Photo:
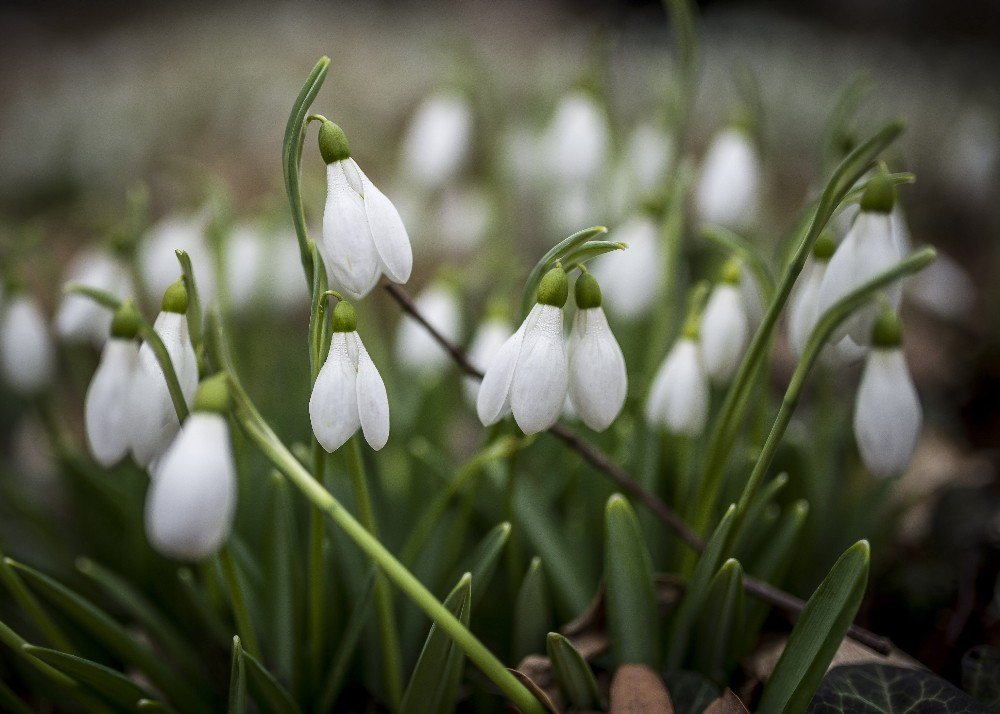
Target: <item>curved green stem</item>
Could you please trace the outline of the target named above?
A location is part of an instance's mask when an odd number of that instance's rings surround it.
[[[550,268],[554,263],[570,253],[575,251],[592,238],[608,232],[605,226],[594,226],[575,233],[554,246],[536,263],[525,282],[522,295],[521,312],[521,319],[525,317],[535,301],[535,291],[544,272]]]
[[[746,352],[713,426],[706,451],[708,460],[703,475],[693,526],[696,532],[704,532],[711,521],[719,497],[723,473],[740,424],[747,408],[755,376],[769,349],[771,338],[782,310],[814,244],[835,210],[860,177],[868,170],[879,154],[899,136],[903,129],[902,122],[895,121],[888,124],[871,138],[853,150],[839,165],[827,183],[807,230],[784,273],[765,315]]]
[[[935,257],[935,249],[928,247],[914,253],[891,269],[875,277],[840,300],[825,313],[814,328],[789,384],[775,420],[747,481],[738,503],[737,517],[743,514],[758,488],[772,460],[798,402],[807,377],[834,330],[855,311],[867,303],[877,292],[903,277],[917,272],[931,263]]]

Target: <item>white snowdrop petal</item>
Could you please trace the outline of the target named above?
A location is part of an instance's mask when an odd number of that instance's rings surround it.
[[[323,221],[322,240],[319,245],[328,273],[329,281],[332,286],[342,289],[354,298],[360,298],[367,294],[377,282],[379,271],[379,256],[374,244],[366,210],[365,199],[349,183],[345,165],[350,159],[333,163],[327,166],[328,188]]]
[[[705,369],[711,379],[724,384],[731,378],[739,364],[745,348],[748,332],[748,322],[741,295],[736,287],[721,283],[713,289],[703,314],[701,322],[701,348]]]
[[[0,365],[4,378],[13,390],[26,394],[37,392],[47,386],[51,380],[55,369],[55,350],[44,315],[35,300],[23,294],[10,298],[0,318]]]
[[[484,373],[489,369],[500,350],[511,336],[511,328],[507,323],[496,319],[489,319],[480,326],[475,335],[467,353],[468,359],[472,365]],[[475,405],[480,387],[480,381],[472,377],[464,377],[464,389],[469,405]]]
[[[92,454],[98,463],[108,468],[122,460],[128,452],[129,442],[129,391],[138,360],[139,347],[135,340],[111,337],[105,345],[100,362],[86,393],[84,414],[87,439]]]
[[[568,388],[568,363],[565,340],[563,333],[563,309],[549,305],[539,304],[536,312],[526,320],[524,336],[511,384],[510,403],[514,418],[523,432],[528,435],[542,431],[552,426],[558,418],[563,408]]]
[[[877,477],[887,477],[901,474],[909,464],[921,428],[922,416],[919,398],[900,349],[872,349],[867,360],[858,391],[854,417],[854,430],[860,453],[868,470]]]
[[[351,356],[348,340],[353,342],[355,333],[334,333],[328,357],[318,375],[311,394],[309,405],[309,413],[314,434],[321,445],[330,453],[342,446],[356,432],[360,425],[357,393],[358,359]]]
[[[236,476],[227,422],[222,415],[196,412],[188,418],[178,436],[159,464],[156,478],[151,481],[145,508],[145,521],[147,536],[155,549],[169,557],[186,560],[200,560],[213,554],[221,548],[231,531],[236,502]]]
[[[708,381],[702,363],[698,345],[690,339],[682,338],[675,345],[667,357],[654,382],[647,407],[647,416],[652,422],[661,424],[672,432],[697,437],[704,428],[708,413],[709,397]]]
[[[568,388],[573,410],[585,424],[596,431],[603,431],[613,422],[623,407],[627,391],[627,372],[623,354],[607,323],[606,317],[601,307],[576,311],[570,344]]]
[[[519,329],[507,339],[486,369],[479,390],[476,404],[478,417],[484,426],[489,426],[497,422],[505,416],[510,407],[510,391],[517,362],[521,349],[526,325],[529,319],[526,319]],[[537,304],[529,314],[528,318],[537,312]]]
[[[390,425],[389,407],[385,385],[378,371],[366,350],[362,347],[359,355],[357,385],[357,401],[360,424],[366,441],[376,451],[381,449],[388,440]]]
[[[361,172],[363,186],[364,204],[371,234],[383,272],[395,283],[407,283],[412,271],[413,257],[410,241],[404,225],[395,207],[389,199]]]
[[[744,227],[753,222],[758,207],[761,177],[761,171],[755,148],[747,135],[739,130],[729,129],[719,133],[713,141],[705,157],[695,192],[696,211],[703,220],[734,228]]]
[[[810,257],[807,262],[789,300],[788,322],[789,342],[793,352],[801,358],[811,333],[817,322],[817,303],[819,290],[825,271],[826,263]]]

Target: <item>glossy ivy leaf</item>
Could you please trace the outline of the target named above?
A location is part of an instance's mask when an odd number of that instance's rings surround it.
[[[602,710],[603,706],[598,686],[590,667],[584,658],[566,637],[558,633],[550,632],[547,637],[546,649],[555,679],[566,700],[572,708],[583,710]]]
[[[25,644],[23,650],[28,654],[42,661],[91,689],[107,700],[123,708],[132,708],[139,700],[151,698],[151,694],[120,672],[102,664],[84,658],[50,649]]]
[[[962,685],[966,692],[984,704],[993,712],[1000,712],[1000,648],[984,645],[971,648],[962,658]]]
[[[239,636],[233,636],[230,682],[228,700],[228,714],[246,714],[247,709],[245,665],[241,643]]]
[[[744,613],[743,569],[737,560],[729,558],[713,579],[693,632],[693,659],[696,670],[704,673],[721,685],[725,685],[738,658],[736,646],[742,633]]]
[[[927,671],[872,663],[840,666],[830,671],[823,680],[808,709],[811,714],[910,714],[914,712],[933,712],[937,714],[988,714],[989,710],[984,705],[945,680]]]
[[[708,706],[720,696],[721,688],[704,675],[698,672],[686,670],[671,670],[663,676],[672,701],[676,714],[702,714]]]
[[[532,560],[520,587],[514,604],[512,628],[512,662],[519,663],[527,654],[538,654],[545,650],[546,642],[546,635],[552,623],[551,605],[541,559],[536,556]]]
[[[615,494],[608,499],[605,511],[605,573],[607,621],[615,664],[644,664],[657,669],[659,658],[659,622],[650,557],[635,512],[623,495]]]
[[[405,691],[400,708],[400,714],[434,714],[453,711],[464,662],[464,654],[447,633],[440,629],[436,623],[431,626],[428,636]],[[465,625],[469,625],[472,600],[472,575],[466,572],[444,602],[444,606]]]
[[[763,692],[759,707],[760,711],[796,714],[805,711],[858,609],[867,583],[870,554],[868,541],[859,541],[842,555],[810,598],[797,620],[784,650]]]
[[[676,610],[671,624],[666,664],[668,670],[680,668],[687,652],[692,628],[708,594],[711,582],[722,563],[724,547],[729,537],[736,511],[735,505],[730,505],[709,539],[703,552],[697,562],[682,599]]]

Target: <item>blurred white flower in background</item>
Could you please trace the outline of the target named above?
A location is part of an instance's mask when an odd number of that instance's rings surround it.
[[[439,374],[449,367],[451,358],[426,329],[408,314],[403,314],[397,330],[395,344],[396,358],[405,369],[428,374]],[[460,342],[461,336],[461,313],[456,289],[445,281],[438,280],[427,287],[414,298],[414,302],[421,315],[437,330],[452,343]]]
[[[488,194],[475,185],[444,189],[441,195],[437,213],[438,223],[438,239],[445,252],[452,255],[461,255],[472,251],[481,245],[487,234],[493,219],[493,208]]]
[[[673,162],[675,150],[673,138],[666,130],[656,123],[645,121],[638,123],[629,136],[623,158],[631,177],[633,190],[641,194],[655,191],[662,188]]]
[[[727,276],[713,287],[701,319],[701,352],[706,373],[712,381],[721,384],[728,383],[739,365],[747,342],[749,331],[749,323],[743,298],[738,288],[739,274],[747,271],[742,267],[736,275]]]
[[[627,244],[628,248],[623,251],[616,251],[595,261],[592,271],[600,283],[609,311],[616,315],[629,319],[636,319],[646,314],[652,307],[662,288],[662,267],[663,259],[658,227],[652,217],[643,214],[631,217],[613,232],[614,239]]]
[[[138,257],[140,269],[148,302],[156,304],[168,288],[181,274],[181,268],[175,254],[175,250],[185,250],[191,259],[200,299],[205,304],[212,303],[216,294],[216,280],[215,261],[205,235],[210,218],[208,210],[191,215],[175,214],[166,216],[150,227],[139,248]]]
[[[709,402],[709,384],[699,345],[693,337],[683,336],[674,345],[660,366],[650,387],[646,405],[646,419],[649,424],[663,427],[669,432],[693,437],[701,434],[707,421]]]
[[[24,394],[34,394],[48,386],[53,378],[55,367],[55,349],[45,317],[38,303],[26,293],[16,293],[9,296],[0,311],[0,365],[4,379],[14,391]]]
[[[439,90],[425,99],[418,108],[411,121],[403,145],[402,166],[404,174],[425,188],[433,189],[452,181],[461,169],[468,155],[472,140],[473,124],[473,112],[468,100],[459,92],[451,90]]]
[[[88,297],[74,293],[63,296],[54,319],[56,333],[67,342],[88,342],[99,347],[107,340],[113,314],[111,310]],[[105,291],[121,299],[134,296],[134,287],[127,265],[120,259],[103,250],[97,249],[87,249],[74,257],[67,270],[64,282],[77,283]]]
[[[561,187],[571,184],[587,183],[593,180],[598,172],[606,168],[610,141],[610,130],[605,112],[590,95],[581,91],[574,91],[561,99],[541,139],[540,152],[533,160],[542,162],[552,180]]]
[[[721,225],[736,230],[746,229],[753,226],[759,214],[762,188],[762,172],[757,151],[750,136],[743,130],[736,128],[729,128],[722,131],[713,139],[705,156],[695,189],[695,209],[701,220]]]
[[[499,351],[511,336],[513,332],[508,320],[496,314],[486,318],[480,325],[475,334],[469,347],[467,354],[470,363],[479,370],[484,373],[488,370]],[[480,381],[468,375],[464,380],[464,387],[467,399],[470,404],[475,406],[480,386]]]

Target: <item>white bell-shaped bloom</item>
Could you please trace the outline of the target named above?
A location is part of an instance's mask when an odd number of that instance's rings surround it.
[[[652,383],[646,405],[646,419],[651,424],[662,426],[671,432],[696,437],[702,433],[707,419],[709,402],[709,383],[702,361],[699,345],[693,338],[684,336],[677,341],[660,367]]]
[[[714,287],[703,312],[701,322],[701,351],[705,370],[712,381],[719,383],[727,383],[732,377],[740,363],[748,338],[748,320],[741,293],[734,283],[722,282]]]
[[[575,291],[577,307],[569,339],[569,371],[568,394],[572,413],[595,431],[603,431],[613,422],[623,407],[627,392],[627,373],[623,354],[617,341],[612,333],[601,305],[601,291],[592,275],[585,273],[577,279]]]
[[[139,247],[138,260],[148,301],[153,302],[160,298],[177,277],[179,265],[175,254],[175,250],[185,250],[191,259],[200,297],[204,304],[212,303],[216,294],[216,280],[215,259],[206,238],[210,216],[207,210],[193,215],[171,215],[164,218],[150,228]]]
[[[530,435],[550,428],[558,419],[566,400],[569,380],[566,342],[563,330],[563,309],[568,293],[568,284],[563,269],[559,266],[549,271],[540,282],[537,302],[520,327],[503,345],[486,371],[477,400],[477,412],[482,424],[488,426],[501,420],[509,410],[524,433]]]
[[[631,176],[632,191],[644,194],[658,190],[665,180],[668,171],[673,161],[675,149],[672,138],[662,128],[651,122],[642,122],[636,126],[630,135],[625,150],[625,160]]]
[[[360,427],[367,442],[375,450],[381,449],[388,440],[390,423],[388,401],[384,382],[366,350],[356,330],[356,318],[353,308],[342,300],[334,310],[333,320],[334,328],[328,356],[317,377],[309,402],[309,413],[314,434],[321,445],[330,453],[342,446]]]
[[[496,356],[512,334],[512,329],[506,320],[499,317],[492,317],[485,320],[476,331],[467,353],[468,360],[475,368],[484,373],[489,369]],[[466,377],[464,381],[464,387],[467,399],[470,404],[475,405],[480,387],[480,381],[472,377]]]
[[[70,342],[88,342],[97,346],[103,345],[108,336],[113,314],[108,308],[83,295],[72,293],[64,296],[54,318],[55,332],[63,339]],[[66,282],[77,283],[105,291],[121,299],[129,298],[134,291],[127,267],[122,261],[102,251],[88,250],[74,258],[67,272]]]
[[[95,460],[108,469],[122,460],[128,454],[131,413],[130,408],[130,391],[139,361],[139,346],[134,337],[112,337],[105,343],[99,364],[87,391],[85,401],[85,423],[88,445]]]
[[[328,189],[323,221],[322,237],[318,246],[326,266],[331,287],[341,289],[353,297],[362,298],[375,286],[382,273],[395,283],[406,283],[412,271],[413,258],[409,237],[394,205],[366,176],[351,157],[346,138],[338,126],[327,120],[320,129],[320,148],[327,165]]]
[[[702,220],[736,229],[745,228],[753,224],[759,207],[761,187],[761,168],[756,149],[746,132],[735,128],[730,128],[721,132],[714,138],[705,157],[695,189],[696,212]]]
[[[138,362],[131,385],[129,412],[129,444],[134,460],[144,468],[164,453],[179,429],[180,425],[164,374],[152,348],[148,343],[143,343],[139,351]],[[166,349],[177,377],[185,402],[189,405],[198,387],[198,368],[197,359],[191,343],[186,314],[170,309],[165,296],[163,310],[157,317],[153,327]],[[168,296],[180,284],[176,284],[166,291]]]
[[[630,219],[614,232],[616,240],[627,244],[627,250],[614,252],[595,261],[593,272],[601,284],[603,295],[607,298],[608,308],[613,314],[631,320],[641,317],[651,309],[662,288],[662,270],[663,260],[657,225],[652,218],[646,215],[639,215]]]
[[[413,117],[404,142],[403,155],[403,167],[406,175],[428,188],[435,188],[453,179],[460,170],[469,152],[473,126],[473,115],[471,106],[465,97],[455,91],[440,91],[425,99]]]
[[[950,256],[938,251],[936,258],[933,262],[911,280],[907,292],[908,296],[923,308],[945,319],[957,320],[968,316],[975,302],[976,289],[973,281],[966,271]]]
[[[558,105],[542,139],[542,148],[546,165],[553,179],[561,183],[589,182],[605,164],[610,143],[608,122],[603,110],[590,95],[581,91],[575,91],[563,97]]]
[[[145,505],[145,528],[150,544],[159,552],[167,557],[184,560],[200,560],[214,554],[223,546],[231,531],[235,511],[237,491],[236,474],[228,424],[225,415],[208,411],[195,411],[188,417],[177,436],[161,459],[155,476],[151,481]]]
[[[310,299],[309,290],[304,279],[300,252],[295,234],[290,232],[275,236],[269,249],[268,260],[268,269],[264,278],[266,293],[270,302],[280,311],[289,311],[308,307]]]
[[[430,373],[440,373],[450,365],[450,357],[423,325],[405,313],[398,327],[395,344],[397,360],[406,368],[414,371]],[[457,297],[452,287],[436,282],[421,292],[414,301],[419,312],[427,321],[433,327],[451,342],[459,342],[461,329],[461,316]]]
[[[251,310],[264,301],[266,274],[273,269],[273,264],[269,261],[267,240],[258,227],[248,224],[242,224],[234,227],[226,240],[225,249],[224,274],[230,303],[235,311],[240,312]],[[300,276],[299,282],[304,283]]]
[[[919,435],[922,419],[920,402],[901,349],[897,347],[874,347],[868,355],[858,390],[854,416],[854,431],[860,453],[866,468],[877,477],[895,476],[903,472],[909,463]]]
[[[53,377],[55,366],[55,350],[46,320],[37,302],[26,294],[20,293],[9,297],[0,316],[0,365],[5,380],[12,389],[23,394],[35,393],[48,386]]]

